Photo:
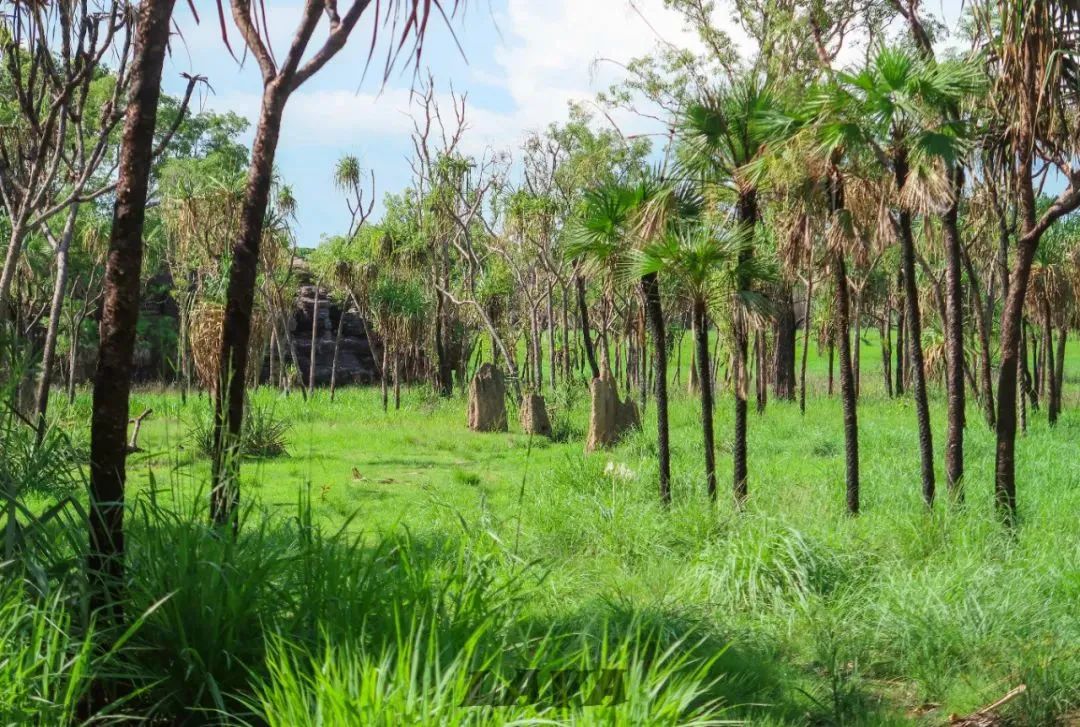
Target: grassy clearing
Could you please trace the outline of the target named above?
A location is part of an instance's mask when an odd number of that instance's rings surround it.
[[[1018,452],[1021,526],[1011,534],[1000,527],[991,507],[993,438],[973,406],[968,417],[966,508],[921,505],[913,407],[880,394],[877,349],[868,342],[863,355],[865,393],[860,409],[864,510],[857,520],[844,516],[841,405],[824,395],[823,361],[814,357],[814,390],[804,418],[794,404],[773,401],[750,425],[751,498],[741,515],[725,500],[711,507],[704,495],[697,402],[679,393],[673,407],[674,506],[666,512],[657,501],[652,421],[612,452],[587,456],[581,451],[588,404],[579,393],[551,397],[565,442],[468,432],[462,399],[441,400],[420,388],[405,391],[402,411],[382,413],[377,390],[345,390],[332,405],[321,391],[309,402],[264,390],[252,393],[253,404],[290,423],[286,456],[247,461],[243,494],[248,510],[239,542],[223,541],[203,525],[207,464],[192,437],[207,398],[142,392],[132,409],[154,408],[128,472],[140,497],[131,524],[133,612],[151,612],[125,657],[135,682],[147,686],[138,709],[276,724],[497,724],[513,720],[551,719],[576,724],[687,724],[736,718],[766,725],[839,724],[940,724],[952,713],[968,713],[1024,682],[1029,690],[1006,709],[1015,724],[1047,725],[1080,708],[1080,530],[1080,462],[1074,457],[1080,415],[1070,406],[1054,431],[1036,414]],[[628,668],[627,700],[617,707],[561,707],[521,704],[511,707],[461,707],[473,670]],[[729,481],[730,400],[723,399],[717,412],[721,483]],[[934,423],[944,421],[943,401],[934,401]]]

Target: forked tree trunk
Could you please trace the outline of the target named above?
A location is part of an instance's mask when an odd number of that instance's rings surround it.
[[[124,576],[124,498],[131,371],[138,316],[143,246],[143,229],[164,58],[168,42],[174,0],[145,0],[137,9],[130,92],[122,135],[117,184],[105,274],[97,369],[95,374],[91,428],[88,571],[92,609],[100,615],[99,625],[118,626],[122,621],[122,591]],[[88,710],[91,714],[109,698],[100,684],[90,694]]]
[[[708,348],[709,329],[706,312],[706,305],[704,299],[694,300],[693,311],[695,326],[695,340],[696,348],[695,363],[701,402],[702,428],[707,492],[711,500],[715,501],[717,497],[717,488],[715,466],[715,450],[713,424],[713,399]]]
[[[653,357],[655,392],[657,416],[657,432],[660,498],[665,505],[671,503],[670,476],[670,450],[667,375],[667,340],[658,280],[655,272],[642,277],[642,287],[644,295],[646,311],[653,339]]]

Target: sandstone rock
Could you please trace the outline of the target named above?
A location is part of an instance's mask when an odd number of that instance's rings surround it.
[[[508,430],[505,402],[506,390],[503,375],[492,363],[484,363],[470,382],[468,404],[468,425],[471,430],[483,432],[504,432]]]
[[[524,396],[521,406],[520,415],[520,421],[523,433],[552,437],[552,429],[544,398],[536,393],[529,393]]]

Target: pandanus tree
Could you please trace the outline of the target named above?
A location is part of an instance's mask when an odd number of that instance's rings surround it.
[[[653,274],[671,279],[689,303],[695,330],[695,357],[700,395],[706,488],[710,499],[717,499],[715,448],[713,421],[714,399],[709,350],[710,313],[721,315],[730,332],[746,328],[754,317],[764,311],[764,299],[750,287],[766,278],[763,269],[746,250],[750,243],[747,229],[741,225],[714,221],[705,219],[675,225],[657,240],[644,245],[636,253],[636,273],[642,277]]]
[[[664,180],[658,172],[642,173],[634,184],[610,182],[590,190],[585,194],[581,213],[571,225],[564,248],[568,257],[578,261],[583,272],[603,281],[605,307],[610,299],[613,285],[628,276],[635,285],[639,285],[653,340],[653,357],[658,433],[659,484],[661,499],[665,504],[670,502],[670,452],[667,384],[667,337],[660,293],[659,270],[641,269],[635,263],[634,248],[649,245],[666,236],[672,227],[688,216],[696,214],[700,208],[693,187]]]
[[[760,122],[775,110],[777,102],[765,80],[755,74],[734,80],[731,85],[705,92],[685,109],[677,121],[677,174],[687,182],[698,186],[703,197],[712,204],[730,206],[737,224],[743,228],[744,244],[740,246],[742,268],[749,273],[754,252],[754,238],[762,218],[759,199],[761,179],[757,163],[771,143],[781,140],[774,127]],[[733,335],[735,373],[735,431],[733,473],[733,490],[737,501],[744,500],[748,492],[747,428],[748,330],[743,317],[735,317]],[[741,290],[750,290],[750,279],[745,279],[737,287]]]
[[[1076,2],[1052,2],[1048,0],[983,0],[972,5],[977,29],[993,83],[986,101],[1001,127],[994,139],[1014,191],[1019,224],[1013,265],[1001,321],[996,436],[995,501],[1008,524],[1016,521],[1015,443],[1017,420],[1017,373],[1020,360],[1024,305],[1035,255],[1044,234],[1061,218],[1080,207],[1080,176],[1075,167],[1080,136],[1077,116],[1080,39],[1080,8]],[[1047,168],[1055,168],[1067,184],[1046,209],[1038,209],[1036,191]]]

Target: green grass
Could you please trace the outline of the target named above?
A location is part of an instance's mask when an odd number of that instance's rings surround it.
[[[704,494],[698,406],[679,389],[672,410],[674,505],[667,511],[658,503],[653,409],[644,428],[609,453],[583,454],[587,407],[583,386],[557,397],[554,417],[570,435],[556,442],[510,434],[477,434],[466,430],[463,398],[442,400],[421,387],[405,390],[402,411],[382,412],[377,390],[346,389],[332,405],[323,391],[307,402],[263,389],[251,394],[258,406],[289,422],[287,456],[245,460],[241,498],[249,509],[239,542],[220,539],[204,522],[208,466],[189,430],[208,405],[205,395],[182,402],[174,392],[137,392],[132,409],[154,408],[129,467],[131,486],[144,504],[132,515],[132,606],[138,614],[156,607],[136,636],[130,659],[159,715],[195,708],[275,724],[486,724],[543,719],[579,724],[685,724],[737,718],[765,725],[844,724],[938,724],[991,702],[1023,682],[1029,690],[1005,709],[1015,724],[1049,725],[1080,708],[1080,461],[1074,455],[1080,424],[1074,380],[1057,428],[1036,413],[1018,447],[1019,527],[1006,532],[992,509],[993,437],[973,404],[967,420],[967,507],[955,509],[942,498],[931,514],[922,507],[914,407],[908,399],[888,400],[881,391],[878,347],[868,339],[863,348],[864,393],[859,414],[864,513],[855,520],[844,515],[841,404],[824,393],[824,360],[811,352],[813,386],[805,417],[795,404],[773,401],[750,421],[750,500],[740,514],[726,497],[711,506]],[[617,708],[461,708],[471,669],[492,664],[501,668],[614,665],[632,672],[628,701]],[[720,482],[730,482],[731,399],[722,395],[716,411]],[[939,479],[944,431],[943,399],[937,390],[932,403]],[[81,397],[70,417],[88,407]]]

